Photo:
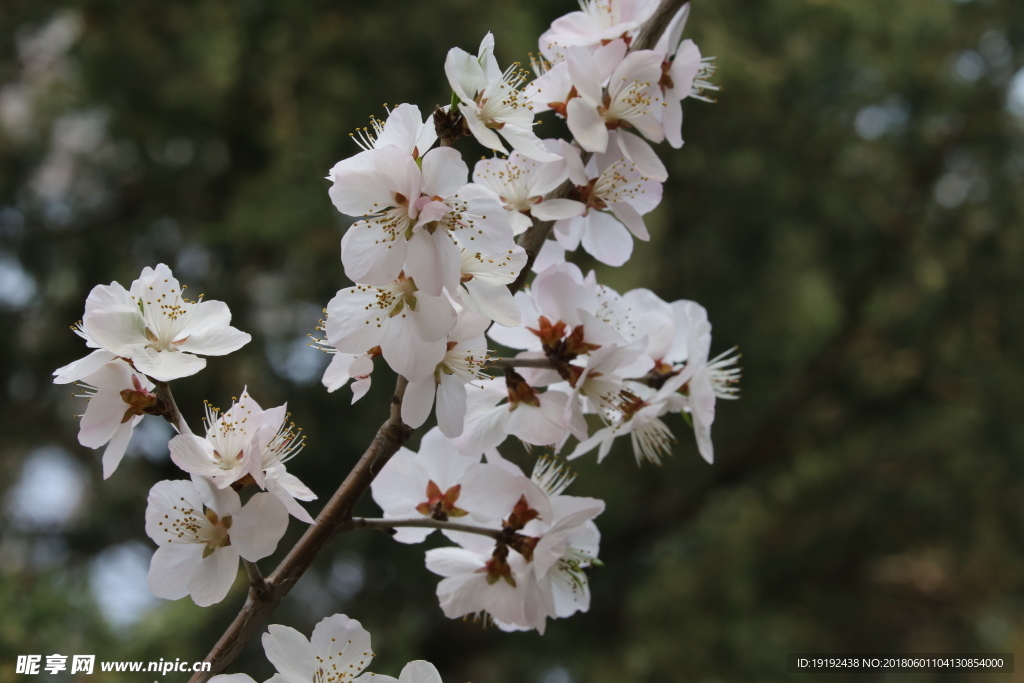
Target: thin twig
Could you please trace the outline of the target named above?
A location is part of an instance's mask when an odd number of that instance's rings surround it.
[[[408,527],[429,528],[485,535],[497,539],[502,538],[502,531],[497,529],[489,529],[477,526],[437,520],[432,518],[425,517],[421,518],[407,519],[354,518],[349,521],[348,527],[352,529],[366,529],[389,530],[401,527]]]
[[[265,581],[258,567],[255,563],[243,558],[242,562],[247,572],[251,586],[258,588],[262,590],[265,586]]]
[[[191,430],[182,415],[175,401],[168,382],[164,381],[158,381],[150,379],[155,383],[154,393],[162,399],[163,399],[167,405],[169,412],[165,415],[165,419],[173,425],[180,434],[192,434]]]

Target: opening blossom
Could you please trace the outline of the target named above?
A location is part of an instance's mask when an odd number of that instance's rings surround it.
[[[223,412],[206,402],[206,435],[202,438],[193,434],[180,434],[169,442],[171,458],[184,472],[210,480],[218,489],[224,489],[248,476],[258,485],[276,496],[291,514],[302,521],[312,524],[314,520],[295,500],[312,500],[317,497],[298,479],[286,471],[285,463],[302,449],[305,440],[287,420],[286,405],[264,410],[244,391],[228,410]]]
[[[487,148],[506,153],[506,149],[499,138],[498,133],[517,151],[525,156],[542,162],[559,160],[559,156],[547,150],[533,131],[534,119],[533,104],[528,95],[521,90],[528,75],[515,64],[502,72],[493,54],[494,36],[489,32],[481,42],[477,56],[470,55],[458,47],[449,51],[445,64],[445,71],[452,89],[459,100],[457,107],[472,135]]]
[[[310,640],[292,627],[271,624],[261,640],[266,656],[278,671],[266,683],[350,683],[354,681],[381,683],[443,683],[439,673],[431,663],[421,660],[409,662],[403,669],[398,679],[389,676],[363,672],[375,656],[371,649],[371,636],[358,621],[341,614],[336,614],[322,620],[315,626]],[[210,683],[255,683],[247,674],[222,674],[212,678]]]
[[[227,305],[219,301],[190,300],[185,298],[183,289],[166,265],[160,264],[154,269],[146,267],[128,291],[116,282],[96,286],[87,298],[83,324],[93,342],[102,349],[130,361],[138,371],[158,381],[167,381],[195,374],[205,367],[207,361],[195,354],[219,356],[233,352],[251,340],[250,335],[230,326],[231,315]]]
[[[255,561],[271,555],[287,528],[288,512],[278,499],[270,493],[257,493],[243,506],[237,493],[231,489],[219,490],[198,476],[194,481],[162,481],[151,487],[146,514],[146,533],[159,547],[152,557],[148,583],[153,596],[174,600],[190,595],[198,606],[207,606],[220,602],[227,595],[237,575],[239,558]]]

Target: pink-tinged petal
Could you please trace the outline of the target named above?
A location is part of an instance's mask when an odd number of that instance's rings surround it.
[[[267,471],[268,481],[273,480],[279,488],[295,499],[305,501],[317,500],[316,494],[310,489],[297,477],[287,472],[284,465],[279,465],[271,468]]]
[[[509,125],[507,125],[498,132],[517,152],[530,159],[540,162],[554,162],[562,160],[559,155],[546,149],[532,129]]]
[[[460,99],[465,102],[473,100],[476,94],[487,85],[485,74],[476,57],[459,48],[451,48],[447,55],[444,69],[450,85],[452,89]]]
[[[412,516],[416,506],[425,500],[425,488],[427,480],[420,467],[417,454],[402,447],[387,463],[371,485],[371,494],[374,500],[386,514],[395,518]]]
[[[145,529],[148,536],[161,546],[167,543],[169,537],[175,542],[180,541],[175,537],[170,536],[168,531],[161,528],[161,524],[165,521],[165,515],[170,515],[175,507],[184,507],[199,510],[203,510],[203,502],[199,493],[191,482],[187,480],[167,480],[155,483],[148,494],[145,518]]]
[[[341,614],[336,614],[322,620],[315,626],[310,641],[315,656],[324,663],[325,668],[332,668],[335,664],[338,671],[353,676],[365,669],[372,660],[371,639],[370,635],[360,622]]]
[[[562,416],[569,396],[560,392],[549,391],[537,394],[542,405],[539,409],[521,402],[516,409],[509,412],[505,425],[508,432],[526,442],[535,445],[550,445],[559,442],[566,436],[568,429]]]
[[[394,182],[378,170],[363,169],[356,171],[342,171],[333,176],[334,183],[329,190],[329,195],[336,208],[343,214],[355,217],[360,217],[379,212],[395,205]],[[376,155],[376,150],[369,155]]]
[[[406,243],[404,235],[396,234],[394,230],[386,230],[383,226],[390,218],[358,221],[349,228],[341,241],[341,259],[345,269],[345,274],[353,281],[362,284],[381,286],[390,285],[401,271],[406,256]]]
[[[588,184],[588,177],[581,156],[581,152],[579,148],[563,140],[560,140],[563,158],[566,163],[566,168],[569,180],[579,186],[584,186]]]
[[[683,120],[683,115],[681,102],[674,98],[670,98],[666,102],[662,112],[662,125],[664,130],[665,138],[673,148],[678,149],[683,146],[683,139],[681,133],[681,128]]]
[[[329,394],[346,385],[351,378],[349,370],[354,359],[360,357],[359,355],[338,352],[332,355],[330,363],[325,371],[322,379],[322,383],[327,389]]]
[[[431,137],[424,132],[434,131],[433,122],[429,121],[429,126],[425,126],[419,109],[416,105],[404,103],[392,109],[387,119],[383,130],[376,140],[375,147],[383,147],[389,145],[394,145],[411,154],[413,149],[418,147],[419,155],[423,155],[436,139],[436,133]]]
[[[559,265],[565,262],[565,249],[557,242],[553,240],[546,240],[543,244],[539,253],[534,262],[532,270],[536,273],[540,273],[550,267]]]
[[[630,122],[636,130],[649,140],[656,143],[661,142],[664,138],[664,130],[661,121],[653,114],[647,114],[642,116],[631,118]]]
[[[535,205],[531,209],[531,214],[541,220],[557,220],[566,219],[583,214],[586,209],[586,205],[580,202],[573,200],[556,198],[543,201]]]
[[[228,326],[231,320],[231,313],[226,303],[215,300],[204,300],[196,304],[189,313],[187,329],[192,334],[203,332],[211,329]]]
[[[628,230],[612,216],[603,212],[591,212],[587,220],[587,226],[582,238],[582,244],[584,249],[598,260],[610,266],[621,266],[630,258],[633,247],[633,241]]]
[[[506,253],[515,248],[512,228],[508,220],[508,214],[497,200],[489,195],[472,192],[480,186],[466,185],[459,197],[466,200],[466,213],[471,214],[471,224],[457,230],[453,234],[462,247],[484,254]]]
[[[432,297],[441,297],[443,286],[454,290],[459,283],[461,261],[460,250],[443,230],[438,230],[433,233],[420,229],[409,239],[405,267],[406,275],[412,277],[419,289]]]
[[[365,395],[369,390],[371,386],[371,380],[369,377],[353,382],[352,387],[352,404],[353,404]]]
[[[441,677],[435,666],[428,662],[421,660],[417,660],[408,663],[401,672],[398,683],[442,683]]]
[[[458,504],[476,520],[482,522],[501,520],[507,517],[522,494],[522,477],[493,464],[474,464],[462,480],[462,489]]]
[[[507,437],[505,423],[509,413],[507,404],[475,412],[471,418],[468,413],[464,428],[464,432],[457,440],[458,451],[465,456],[477,456],[487,450],[501,445]]]
[[[315,658],[315,654],[309,640],[294,628],[277,624],[270,624],[267,632],[262,637],[262,642],[267,659],[289,683],[307,683],[313,680],[313,676],[318,667]]]
[[[616,69],[622,62],[626,55],[628,49],[625,42],[621,40],[614,40],[594,51],[590,58],[592,62],[599,79],[603,84],[614,73]]]
[[[284,487],[278,479],[272,478],[268,478],[265,482],[267,491],[277,497],[280,502],[290,514],[299,520],[308,524],[315,524],[315,521],[308,511],[298,503],[292,493]]]
[[[330,343],[341,352],[362,355],[374,347],[379,345],[386,336],[389,310],[381,310],[378,305],[379,289],[363,285],[340,290],[327,305],[328,316],[325,332]]]
[[[454,439],[462,434],[467,406],[466,389],[466,384],[453,375],[446,375],[442,373],[441,381],[438,387],[436,414],[439,428],[446,437]]]
[[[97,285],[90,292],[86,301],[86,311],[92,310],[120,308],[130,309],[133,305],[132,294],[117,282],[113,282],[109,285]],[[142,272],[152,271],[148,267]]]
[[[584,150],[592,152],[604,152],[608,145],[608,132],[604,120],[595,107],[590,105],[581,98],[574,98],[567,106],[567,118],[568,126],[576,141]]]
[[[420,337],[424,341],[429,342],[445,339],[456,323],[456,312],[446,297],[436,297],[417,293],[415,314],[413,318]]]
[[[202,607],[208,606],[221,602],[227,595],[236,579],[238,571],[239,555],[238,551],[230,545],[216,549],[211,555],[201,559],[198,565],[193,571],[188,581],[189,591],[195,604]]]
[[[711,436],[711,429],[715,416],[715,396],[713,388],[705,372],[699,372],[688,383],[690,394],[691,414],[693,421],[694,431],[700,454],[710,465],[714,459],[714,451]]]
[[[479,462],[480,457],[479,453],[474,457],[466,457],[458,453],[455,441],[443,435],[439,428],[434,427],[422,437],[419,453],[415,456],[422,467],[424,475],[435,481],[442,489],[446,490],[460,481],[473,464]]]
[[[190,434],[182,434],[171,439],[168,445],[171,459],[179,468],[190,474],[196,474],[206,477],[220,476],[220,480],[216,482],[217,487],[224,488],[233,483],[233,479],[226,476],[227,472],[223,470],[216,464],[213,446],[207,439]],[[241,476],[241,468],[236,475]]]
[[[513,235],[517,235],[521,234],[527,230],[532,226],[532,221],[529,216],[518,211],[507,211],[507,217],[510,225],[513,231]]]
[[[437,366],[445,356],[447,342],[443,339],[426,343],[420,338],[414,322],[404,312],[394,318],[388,335],[381,343],[383,357],[394,371],[404,376],[411,381],[416,381],[432,375]]]
[[[682,99],[689,95],[701,64],[701,53],[696,44],[691,40],[687,39],[680,44],[678,50],[670,68],[670,75],[674,84],[674,90],[678,98]]]
[[[115,354],[102,349],[98,349],[84,357],[58,369],[53,372],[54,378],[53,382],[57,384],[65,384],[81,380],[97,371],[109,362],[117,358]]]
[[[568,572],[561,571],[557,570],[548,573],[547,577],[550,582],[550,588],[553,601],[554,616],[561,618],[566,618],[577,612],[585,612],[589,610],[590,604],[590,595],[589,586],[585,575],[578,577]]]
[[[215,676],[210,679],[210,683],[257,683],[249,675],[240,673],[235,674],[220,674]]]
[[[116,361],[106,364],[85,378],[86,383],[96,387],[97,391],[89,400],[80,425],[79,442],[84,446],[95,449],[108,442],[121,425],[127,406],[119,393],[123,389],[132,389],[131,372],[127,363]]]
[[[141,415],[119,426],[111,438],[103,454],[102,459],[103,478],[108,479],[116,469],[124,455],[133,433],[134,425],[141,420]]]
[[[84,324],[88,328],[90,336],[100,347],[120,356],[130,356],[135,349],[150,343],[145,334],[145,323],[140,313],[136,310],[114,309],[116,310],[87,310],[84,317]]]
[[[459,548],[447,547],[427,551],[425,560],[427,569],[433,573],[448,578],[474,573],[485,564],[484,560],[479,554]]]
[[[135,366],[139,371],[157,381],[169,381],[196,374],[206,366],[207,361],[203,358],[178,351],[166,351],[162,352],[151,348],[145,348],[131,355],[132,360]]]
[[[158,548],[152,557],[148,578],[148,585],[151,593],[157,597],[172,600],[178,600],[189,594],[189,578],[201,560],[205,545],[190,543],[166,543]]]
[[[642,217],[632,206],[625,202],[615,202],[610,205],[610,208],[615,217],[624,224],[635,237],[643,241],[649,241],[650,236]]]
[[[394,541],[405,544],[416,544],[421,543],[435,530],[428,528],[406,527],[395,527],[395,532],[391,537]],[[387,514],[384,518],[389,518]],[[409,519],[405,515],[404,519]],[[400,517],[390,517],[396,519]]]
[[[463,290],[466,296],[466,306],[508,328],[517,328],[520,323],[520,312],[514,298],[506,285],[498,284],[492,284],[481,281],[472,280],[464,284]]]
[[[468,167],[458,151],[450,147],[440,147],[432,150],[424,155],[422,160],[423,192],[426,196],[445,198],[455,195],[462,186],[466,184],[469,172]]]
[[[270,493],[257,493],[234,515],[230,533],[231,542],[241,556],[250,561],[256,561],[272,554],[276,548],[279,541],[286,531],[288,523],[288,512],[277,496]]]
[[[486,148],[498,151],[504,153],[508,153],[497,134],[480,120],[476,107],[464,102],[459,104],[459,109],[472,134],[478,142]]]
[[[207,477],[192,474],[191,481],[206,507],[214,510],[221,518],[234,515],[241,509],[241,502],[238,493],[229,487],[220,488]]]
[[[649,143],[638,136],[627,131],[619,130],[614,135],[617,144],[625,158],[634,163],[641,174],[654,181],[663,182],[667,179],[668,173],[662,161]],[[646,213],[649,209],[641,212]],[[660,200],[660,193],[657,200]]]
[[[666,57],[675,51],[678,59],[677,47],[689,16],[690,8],[689,3],[685,3],[676,13],[656,45],[655,50]]]
[[[333,180],[336,175],[354,172],[365,171],[376,171],[376,165],[373,160],[372,149],[371,150],[360,152],[351,157],[342,160],[336,163],[330,170],[326,176],[326,180]]]
[[[181,352],[185,352],[210,356],[220,356],[232,353],[251,341],[251,335],[230,326],[222,326],[214,328],[210,328],[204,331],[191,334],[183,341],[175,345]]]
[[[417,428],[423,424],[428,418],[434,402],[436,383],[432,374],[422,379],[409,382],[401,408],[402,420],[410,427]]]
[[[581,47],[572,47],[567,52],[566,61],[570,79],[584,101],[592,110],[602,103],[602,85],[608,74],[601,75],[589,50]]]

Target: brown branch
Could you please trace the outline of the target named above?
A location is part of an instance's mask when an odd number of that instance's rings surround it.
[[[401,527],[429,528],[485,535],[495,539],[503,538],[503,532],[498,529],[489,529],[477,526],[437,520],[429,517],[410,519],[380,519],[352,518],[345,529],[374,529],[386,531]]]
[[[201,683],[221,672],[236,659],[245,645],[263,625],[270,614],[336,534],[345,530],[352,520],[352,509],[388,460],[410,437],[413,430],[401,421],[401,406],[407,384],[404,377],[399,376],[391,403],[390,417],[380,428],[370,445],[318,516],[314,525],[309,528],[276,569],[264,582],[264,591],[251,586],[246,602],[237,616],[205,659],[212,664],[210,672],[198,672],[190,679],[191,683]]]
[[[253,562],[242,558],[242,562],[247,572],[251,586],[260,590],[265,589],[265,581],[257,565]]]
[[[353,527],[352,509],[390,458],[410,437],[413,430],[401,421],[401,407],[407,383],[404,377],[399,376],[391,403],[390,417],[379,429],[370,445],[318,516],[315,524],[308,529],[272,574],[264,580],[262,588],[252,585],[245,603],[237,616],[205,659],[212,664],[210,672],[196,672],[189,683],[203,683],[224,670],[236,659],[245,645],[256,633],[283,598],[334,536]],[[683,0],[662,0],[661,5],[643,29],[631,49],[645,49],[654,46],[672,17],[684,4]],[[536,257],[554,222],[534,220],[534,224],[524,233],[520,243],[528,253],[528,260],[518,278],[508,288],[514,293],[522,287]],[[567,197],[574,187],[567,181],[550,194],[547,198]],[[455,136],[441,136],[441,146],[451,146]],[[583,163],[587,162],[590,154],[583,154]]]
[[[164,414],[164,418],[174,426],[180,434],[192,434],[191,430],[182,415],[175,401],[168,382],[164,381],[156,381],[148,378],[155,383],[154,393],[158,396],[165,402],[168,412]]]

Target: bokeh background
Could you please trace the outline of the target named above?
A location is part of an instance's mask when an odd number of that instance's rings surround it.
[[[372,531],[339,538],[272,617],[307,633],[321,617],[341,611],[361,620],[373,634],[376,672],[395,675],[410,658],[429,658],[450,682],[784,681],[786,652],[1024,652],[1024,354],[1024,205],[1024,4],[1016,0],[698,0],[686,33],[718,61],[719,103],[687,102],[683,150],[661,149],[672,176],[650,225],[653,236],[622,269],[597,265],[600,279],[622,291],[643,285],[667,299],[694,298],[710,311],[716,353],[736,344],[743,352],[743,399],[720,407],[714,433],[719,458],[706,466],[680,420],[675,458],[638,470],[625,443],[602,466],[577,460],[574,494],[604,497],[602,568],[591,571],[591,611],[549,624],[547,635],[502,633],[442,617],[420,547],[401,546]],[[357,151],[348,134],[389,103],[415,102],[425,110],[450,99],[441,65],[450,46],[473,50],[486,30],[495,31],[500,62],[524,61],[550,20],[576,7],[570,0],[379,2],[3,0],[0,11],[0,683],[13,681],[16,654],[93,653],[101,660],[201,659],[245,599],[243,582],[215,609],[151,598],[144,583],[153,545],[142,530],[146,491],[155,481],[181,476],[166,456],[167,425],[147,418],[115,477],[102,482],[98,454],[76,443],[78,402],[49,373],[86,352],[68,326],[81,317],[87,292],[97,283],[130,282],[144,266],[165,262],[195,291],[227,302],[253,343],[174,387],[186,416],[197,421],[204,397],[223,406],[244,387],[265,407],[287,401],[310,444],[289,467],[326,500],[384,417],[391,378],[379,363],[371,395],[352,407],[348,388],[328,395],[318,381],[328,359],[305,345],[328,299],[347,283],[338,257],[345,223],[328,200],[324,175],[334,162]],[[230,669],[264,679],[273,672],[257,642]],[[801,680],[972,680],[967,674],[850,676],[834,674]],[[149,681],[152,675],[96,674],[84,681]],[[303,531],[294,521],[282,549]],[[463,140],[469,159],[482,152]]]

